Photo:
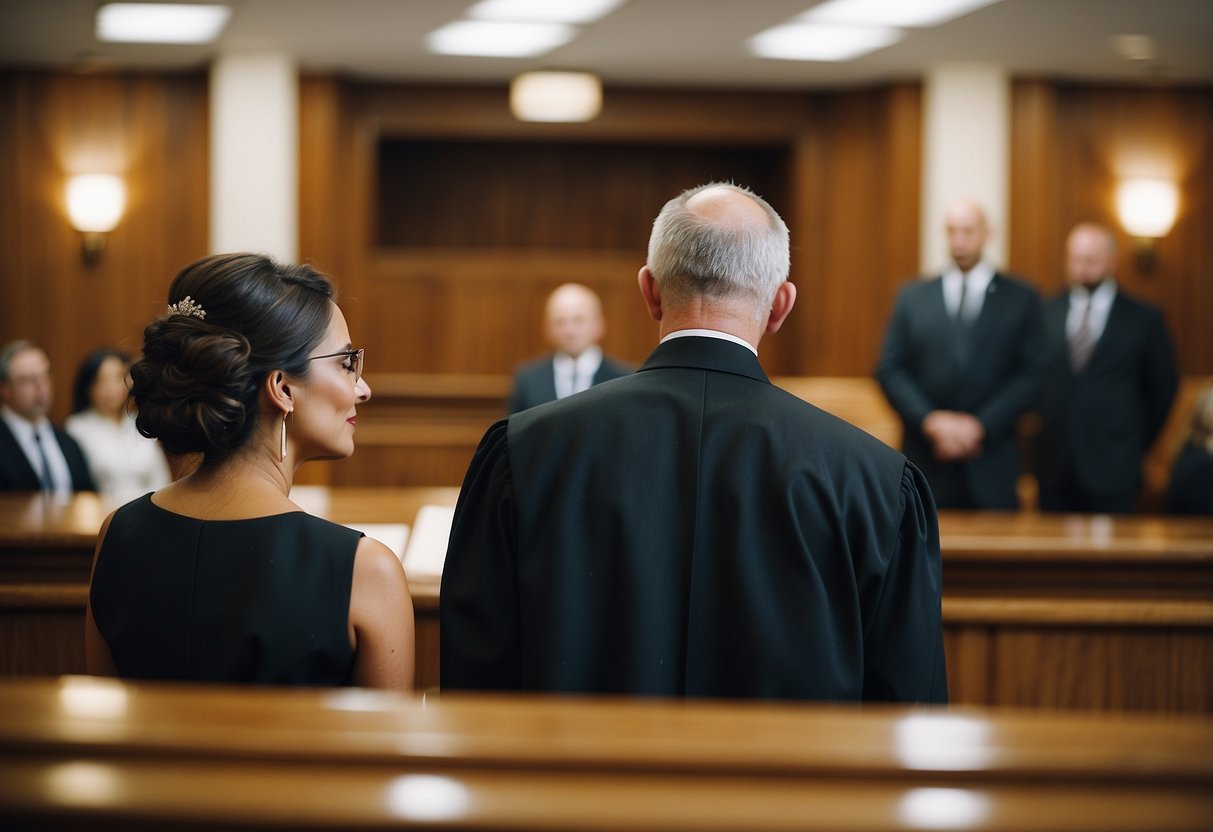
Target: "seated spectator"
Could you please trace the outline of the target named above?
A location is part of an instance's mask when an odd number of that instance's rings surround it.
[[[127,354],[111,349],[99,349],[85,358],[75,377],[73,412],[66,421],[65,428],[80,445],[87,460],[92,477],[100,492],[122,503],[167,485],[171,479],[164,453],[154,441],[138,434],[130,404],[127,369],[131,359]]]
[[[48,492],[95,491],[96,487],[90,474],[86,460],[78,444],[68,433],[52,424],[48,417],[53,397],[49,357],[43,349],[29,340],[11,341],[0,349],[0,491],[43,491]]]
[[[1213,515],[1213,387],[1209,387],[1197,399],[1185,439],[1173,466],[1164,508],[1168,513],[1185,514]]]
[[[200,454],[199,466],[180,479],[117,510],[106,519],[99,534],[85,623],[86,662],[89,672],[133,678],[299,685],[354,685],[406,689],[414,683],[413,607],[401,563],[390,549],[362,533],[307,514],[289,498],[296,467],[308,459],[341,459],[353,453],[357,406],[372,394],[362,377],[363,351],[354,347],[328,279],[307,266],[284,265],[254,253],[206,257],[184,268],[170,286],[168,313],[145,328],[143,354],[130,368],[139,432],[161,441],[170,455]]]
[[[513,389],[508,404],[509,413],[514,413],[541,404],[557,400],[585,390],[594,385],[630,374],[631,368],[604,355],[599,343],[605,334],[606,324],[599,296],[586,286],[567,282],[550,293],[545,306],[544,321],[544,335],[556,352],[526,364],[516,370]]]

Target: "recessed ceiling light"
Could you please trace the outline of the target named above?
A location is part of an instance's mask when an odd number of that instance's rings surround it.
[[[999,0],[827,0],[798,17],[797,20],[820,23],[923,27],[934,26],[961,16],[981,7],[991,5]]]
[[[484,20],[532,22],[588,23],[601,18],[619,6],[623,0],[482,0],[467,11],[467,17]]]
[[[510,106],[515,117],[524,121],[557,122],[584,122],[595,118],[602,108],[602,88],[600,79],[592,73],[561,71],[535,71],[521,74],[512,80],[510,94]]]
[[[749,39],[750,48],[757,56],[774,59],[813,61],[846,61],[888,46],[902,39],[903,33],[896,28],[873,26],[842,26],[801,23],[792,23],[773,27],[757,34]]]
[[[1145,61],[1152,60],[1155,56],[1155,46],[1154,41],[1151,37],[1141,34],[1121,34],[1113,37],[1113,43],[1119,55],[1129,61]]]
[[[231,16],[231,9],[226,5],[110,3],[99,7],[96,16],[96,37],[102,41],[133,43],[161,43],[184,44],[210,43],[217,38]]]
[[[461,20],[450,23],[430,33],[427,37],[427,45],[432,52],[449,55],[493,57],[526,57],[544,54],[572,40],[576,33],[574,27],[558,23],[531,23],[472,21]]]

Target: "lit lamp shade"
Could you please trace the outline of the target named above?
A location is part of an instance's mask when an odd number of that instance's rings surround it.
[[[511,84],[510,97],[511,110],[516,118],[525,121],[554,122],[582,122],[592,120],[600,113],[602,102],[602,91],[600,79],[591,73],[538,71],[525,73],[516,77]]]
[[[82,232],[106,233],[113,230],[121,218],[125,203],[125,185],[117,175],[74,175],[68,182],[67,193],[67,209],[73,227]]]
[[[1117,193],[1117,209],[1122,225],[1129,234],[1141,238],[1159,238],[1167,235],[1176,221],[1178,209],[1178,190],[1176,184],[1167,180],[1144,179],[1124,180],[1119,186]]]

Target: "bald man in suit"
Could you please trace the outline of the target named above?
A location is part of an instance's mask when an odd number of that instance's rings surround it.
[[[1045,309],[1049,364],[1046,391],[1041,408],[1041,429],[1035,446],[1041,510],[1059,512],[1131,513],[1142,484],[1142,462],[1165,424],[1178,388],[1179,376],[1171,340],[1159,308],[1125,292],[1115,281],[1116,242],[1110,228],[1086,221],[1077,225],[1067,237],[1065,267],[1068,289],[1050,300]]]
[[[999,271],[982,259],[991,232],[983,209],[972,200],[956,200],[945,211],[946,231],[953,264],[943,275],[904,286],[897,298],[875,374],[904,427],[903,451],[926,475],[939,508],[1018,509],[1017,481],[1021,470],[1017,423],[1022,415],[1037,405],[1044,374],[1042,299],[1030,285]]]
[[[947,695],[940,611],[941,576],[936,515],[926,481],[900,452],[771,384],[757,361],[759,341],[782,326],[797,296],[790,282],[788,232],[775,210],[753,193],[732,185],[709,184],[669,200],[654,223],[647,262],[638,275],[640,293],[662,339],[638,372],[560,401],[518,413],[490,428],[469,467],[455,513],[440,591],[442,687],[674,696],[943,702]]]
[[[595,292],[580,284],[568,283],[560,286],[550,294],[545,305],[544,327],[547,339],[555,349],[555,353],[522,366],[515,374],[514,387],[507,407],[513,413],[583,391],[594,385],[629,374],[633,369],[604,355],[599,344],[605,332],[605,323],[600,300]]]

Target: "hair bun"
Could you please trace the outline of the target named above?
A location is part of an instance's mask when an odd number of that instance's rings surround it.
[[[152,322],[144,332],[144,355],[131,367],[132,391],[138,410],[136,425],[142,435],[161,440],[169,454],[203,453],[212,461],[226,456],[240,446],[252,426],[256,399],[256,380],[250,361],[251,345],[243,335],[220,328],[193,317],[176,315]]]

